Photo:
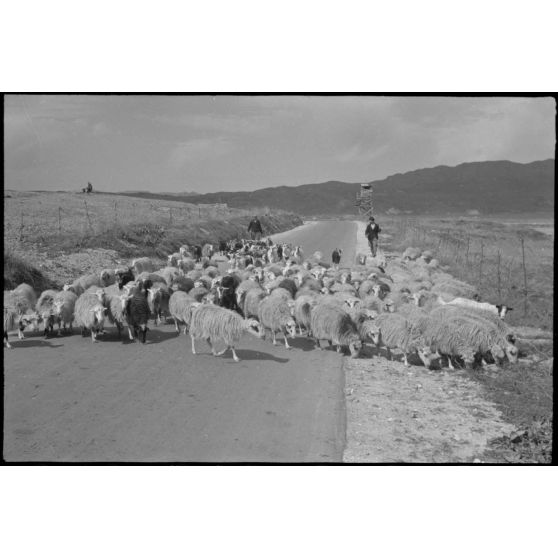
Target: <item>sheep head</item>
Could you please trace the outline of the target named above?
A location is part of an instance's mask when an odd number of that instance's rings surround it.
[[[463,360],[466,367],[467,368],[472,368],[474,364],[475,360],[475,354],[474,350],[466,350],[460,355]]]
[[[286,334],[287,335],[294,339],[296,336],[296,324],[294,318],[289,318],[284,325],[285,330]]]
[[[490,348],[490,352],[495,361],[499,363],[501,363],[504,359],[506,355],[505,351],[504,350],[500,345],[496,344],[495,344]]]
[[[244,326],[246,331],[251,334],[259,338],[263,338],[265,334],[264,328],[261,325],[259,321],[253,318],[249,318],[244,320]]]
[[[519,352],[516,346],[510,343],[508,343],[505,348],[505,352],[508,359],[510,363],[514,363],[517,362]]]
[[[433,361],[439,358],[439,354],[437,352],[433,352],[429,346],[425,344],[418,347],[417,353],[420,359],[423,363],[426,368],[431,368]]]
[[[362,345],[359,339],[349,343],[348,347],[350,352],[351,358],[356,358],[359,356]]]

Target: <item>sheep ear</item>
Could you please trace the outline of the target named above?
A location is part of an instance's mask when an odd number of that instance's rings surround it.
[[[515,309],[512,308],[514,307],[507,307],[507,312],[509,312]]]

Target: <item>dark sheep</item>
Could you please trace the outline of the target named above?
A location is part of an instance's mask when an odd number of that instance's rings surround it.
[[[218,300],[219,306],[235,311],[242,315],[242,311],[238,305],[236,294],[236,290],[240,282],[237,276],[227,275],[221,279],[221,285],[217,287],[219,294],[219,298]]]
[[[131,281],[134,281],[135,279],[132,268],[131,267],[126,270],[117,270],[115,273],[119,290],[121,290],[125,284]]]

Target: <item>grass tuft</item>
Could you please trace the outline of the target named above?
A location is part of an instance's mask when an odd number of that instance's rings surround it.
[[[48,289],[57,289],[61,287],[49,278],[41,271],[23,260],[8,250],[4,255],[4,289],[10,290],[22,283],[26,283],[32,286],[38,292]]]

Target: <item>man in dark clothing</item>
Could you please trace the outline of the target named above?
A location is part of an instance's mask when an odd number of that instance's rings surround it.
[[[370,217],[369,222],[365,231],[365,236],[367,237],[373,257],[377,256],[376,255],[378,243],[378,235],[381,231],[381,228],[375,222],[374,217]]]
[[[248,231],[252,240],[260,240],[263,233],[262,227],[260,222],[256,215],[249,224]]]

